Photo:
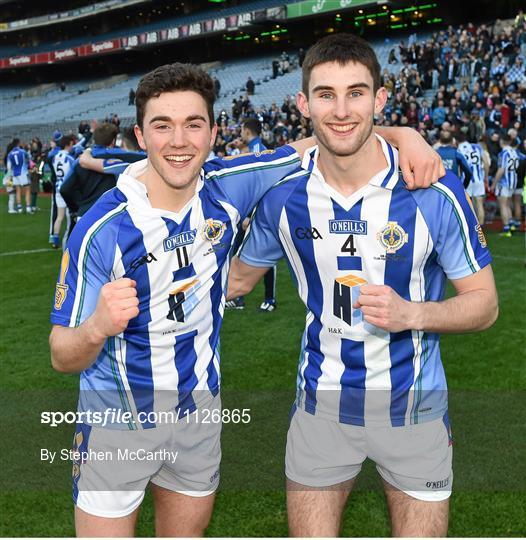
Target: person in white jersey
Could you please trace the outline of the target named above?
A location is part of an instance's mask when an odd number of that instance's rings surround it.
[[[221,420],[203,423],[201,414],[220,410],[219,333],[224,309],[229,253],[237,227],[264,193],[284,175],[298,170],[300,157],[290,145],[256,155],[249,154],[231,159],[206,161],[216,136],[213,108],[215,93],[213,80],[198,67],[177,63],[159,67],[142,78],[136,93],[137,123],[134,132],[148,159],[132,164],[119,178],[116,187],[105,193],[79,221],[64,252],[55,293],[50,340],[52,367],[61,372],[80,372],[79,420],[74,441],[73,492],[76,528],[78,536],[132,536],[146,486],[151,485],[155,503],[157,536],[200,536],[208,525],[219,480]],[[412,131],[401,132],[408,152],[413,152],[415,169],[428,173],[414,181],[429,185],[439,169],[439,160]],[[151,454],[155,459],[138,463],[132,459],[117,459],[123,455]],[[113,459],[91,459],[96,452]],[[88,416],[91,410],[103,416]]]
[[[355,479],[367,457],[375,461],[385,487],[394,536],[446,536],[448,520],[448,503],[452,482],[452,452],[448,418],[446,381],[440,358],[438,332],[465,332],[487,329],[497,318],[497,297],[486,242],[459,178],[449,172],[428,190],[408,191],[398,167],[398,151],[373,132],[373,117],[384,109],[387,93],[380,85],[380,67],[370,44],[351,34],[335,34],[322,39],[308,51],[303,66],[303,91],[297,94],[297,104],[304,116],[311,119],[318,145],[305,152],[302,171],[289,175],[262,197],[239,255],[232,260],[227,298],[246,294],[279,258],[286,256],[300,296],[307,308],[306,325],[301,345],[297,392],[287,439],[286,462],[288,516],[290,536],[336,536],[339,532],[342,513]],[[446,277],[451,280],[458,294],[454,298],[443,300]]]
[[[484,200],[486,191],[489,189],[488,176],[490,161],[489,153],[484,149],[480,143],[470,143],[467,139],[465,131],[461,130],[457,135],[458,149],[464,156],[471,168],[472,176],[466,190],[474,205],[479,223],[483,226],[485,222]]]
[[[511,237],[512,231],[517,229],[512,215],[512,198],[517,188],[518,180],[517,172],[522,154],[517,151],[512,145],[512,139],[508,133],[505,133],[500,135],[500,145],[502,149],[498,156],[498,168],[492,186],[498,200],[500,213],[503,227],[500,236]]]
[[[66,203],[60,193],[60,187],[74,165],[76,159],[70,154],[75,144],[75,135],[64,135],[59,142],[60,151],[53,157],[52,164],[55,173],[56,181],[54,192],[54,203],[56,206],[56,216],[52,224],[52,229],[53,233],[49,236],[53,248],[57,249],[60,245],[60,234],[64,218],[66,218],[66,228],[62,244],[65,246],[72,230],[71,215]],[[51,215],[53,220],[54,213],[52,209]]]

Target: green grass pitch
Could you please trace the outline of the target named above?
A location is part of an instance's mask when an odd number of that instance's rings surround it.
[[[41,211],[34,215],[8,215],[5,195],[0,198],[2,313],[1,322],[1,413],[0,536],[74,536],[69,464],[50,465],[40,462],[40,447],[69,444],[74,427],[52,428],[39,424],[40,411],[74,409],[78,377],[56,374],[50,366],[47,339],[50,327],[49,315],[61,253],[47,249],[49,198],[40,198]],[[525,420],[526,416],[525,317],[526,296],[523,233],[505,239],[489,233],[489,240],[500,298],[500,317],[492,329],[480,334],[442,337],[442,350],[450,391],[450,414],[455,441],[454,452],[455,483],[451,506],[450,536],[524,536],[526,532],[526,467]],[[248,426],[228,425],[223,428],[222,482],[208,536],[287,536],[283,471],[283,460],[288,411],[293,399],[300,339],[305,313],[283,263],[279,265],[277,293],[279,307],[274,314],[259,314],[256,309],[262,299],[261,285],[248,299],[245,311],[227,312],[222,332],[223,403],[229,407],[251,407],[253,420]],[[389,522],[381,487],[372,463],[367,463],[345,514],[343,532],[345,536],[389,536]],[[152,500],[148,494],[142,508],[137,531],[139,536],[154,536]]]

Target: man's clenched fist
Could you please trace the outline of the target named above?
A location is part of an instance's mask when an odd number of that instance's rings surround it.
[[[136,283],[134,280],[127,278],[120,278],[118,280],[105,284],[100,291],[96,309],[92,316],[92,327],[98,334],[100,338],[105,340],[106,338],[120,334],[126,329],[130,320],[139,314],[139,299],[137,298]]]

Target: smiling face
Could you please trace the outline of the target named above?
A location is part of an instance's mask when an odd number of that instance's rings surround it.
[[[161,180],[167,186],[176,190],[184,190],[196,184],[202,166],[208,156],[216,137],[217,129],[215,125],[211,129],[206,103],[201,95],[192,91],[176,91],[163,93],[147,101],[141,129],[135,125],[135,131],[140,147],[148,153],[150,180]]]
[[[347,156],[355,154],[364,144],[372,133],[374,114],[380,113],[385,105],[387,94],[385,89],[381,88],[375,93],[373,89],[373,79],[366,65],[354,62],[349,62],[343,65],[335,62],[328,62],[314,66],[310,75],[308,97],[302,92],[298,93],[297,100],[298,106],[304,116],[311,119],[316,137],[320,145],[335,156]]]

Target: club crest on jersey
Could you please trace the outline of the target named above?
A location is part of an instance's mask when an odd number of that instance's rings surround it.
[[[356,325],[363,321],[363,315],[360,309],[353,308],[360,294],[360,287],[368,282],[361,277],[351,274],[335,278],[333,296],[333,312],[334,316],[351,326]]]
[[[226,229],[226,224],[218,220],[211,219],[207,219],[203,228],[202,233],[204,239],[211,242],[216,245],[220,241],[223,236]]]
[[[394,253],[404,246],[404,244],[408,242],[408,235],[400,225],[396,221],[388,222],[377,234],[377,238],[381,245],[385,248],[387,253],[390,254]]]
[[[171,236],[163,240],[163,247],[165,252],[172,251],[178,247],[192,244],[194,241],[198,230],[194,229],[189,231],[185,231]]]
[[[69,249],[66,249],[62,257],[60,273],[59,280],[56,285],[55,296],[55,301],[54,306],[56,310],[60,310],[67,296],[68,286],[65,282],[67,273],[69,268],[69,264],[70,258],[69,253]]]
[[[367,222],[360,220],[345,220],[330,219],[329,222],[329,232],[332,234],[343,234],[350,235],[348,234],[359,235],[367,235]]]
[[[475,227],[475,231],[476,231],[479,242],[483,248],[487,248],[487,242],[485,238],[485,236],[482,230],[481,224],[477,224]]]

